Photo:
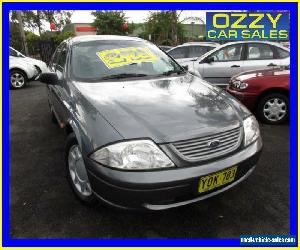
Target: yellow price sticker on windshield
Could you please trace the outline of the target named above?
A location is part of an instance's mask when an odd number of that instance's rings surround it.
[[[97,55],[109,69],[125,66],[133,63],[148,62],[152,62],[157,60],[157,58],[148,48],[142,47],[126,47],[128,48],[123,48],[117,49],[107,50],[95,53],[97,54]]]

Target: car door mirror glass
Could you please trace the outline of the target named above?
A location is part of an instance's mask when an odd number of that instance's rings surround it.
[[[56,85],[59,80],[57,74],[52,72],[48,72],[50,73],[42,73],[39,77],[38,79],[39,81],[48,85]]]

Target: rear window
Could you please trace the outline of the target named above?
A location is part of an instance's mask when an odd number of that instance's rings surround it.
[[[190,46],[189,49],[189,53],[188,57],[190,58],[199,57],[203,55],[209,51],[210,50],[214,48],[215,47],[207,46]]]
[[[174,58],[174,59],[187,58],[188,56],[188,47],[179,47],[177,48],[176,48],[168,52],[168,54]]]
[[[278,53],[278,57],[281,58],[286,58],[290,56],[290,52],[286,50],[280,48],[276,48]]]

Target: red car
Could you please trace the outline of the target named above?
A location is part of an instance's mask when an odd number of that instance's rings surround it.
[[[260,119],[262,121],[269,124],[279,124],[287,121],[289,114],[289,102],[290,80],[290,72],[289,68],[276,68],[274,69],[270,69],[246,72],[240,74],[233,77],[230,81],[227,91],[238,99],[257,115]]]

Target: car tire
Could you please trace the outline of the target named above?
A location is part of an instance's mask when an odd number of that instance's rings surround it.
[[[74,133],[70,133],[67,138],[66,142],[65,151],[65,155],[66,175],[73,192],[78,199],[86,205],[94,205],[97,203],[97,199],[91,188],[91,186],[88,179],[87,172],[81,153],[81,150],[77,141],[76,137]]]
[[[20,89],[24,88],[27,84],[28,81],[27,76],[22,70],[17,69],[14,69],[10,70],[10,80],[9,78],[10,84],[10,88],[13,89]]]
[[[284,123],[288,120],[289,114],[289,100],[288,96],[282,93],[270,93],[260,98],[260,99],[257,106],[257,112],[259,119],[263,122],[267,124],[275,125]]]

